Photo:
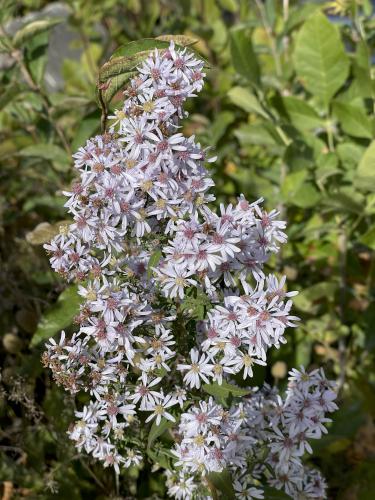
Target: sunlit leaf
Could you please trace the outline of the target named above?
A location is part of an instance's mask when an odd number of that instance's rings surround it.
[[[333,112],[339,121],[344,132],[355,137],[371,138],[373,137],[372,130],[372,125],[370,119],[362,109],[352,104],[338,101],[333,103]]]
[[[13,38],[13,43],[17,48],[35,36],[48,30],[64,21],[63,19],[57,18],[50,18],[48,19],[42,19],[30,22],[17,31]]]
[[[374,139],[366,150],[357,168],[355,182],[357,186],[365,190],[371,191],[375,191],[375,141]]]
[[[235,500],[235,492],[233,486],[233,480],[229,471],[225,469],[221,472],[212,472],[208,474],[208,481],[212,484],[214,488],[220,492],[223,499],[230,500]]]
[[[306,89],[318,98],[327,106],[330,100],[345,82],[349,72],[349,59],[345,52],[344,47],[337,29],[327,18],[323,13],[316,12],[305,22],[297,36],[294,54],[294,62],[298,77]]]
[[[253,47],[250,34],[242,28],[231,29],[230,36],[230,47],[233,66],[238,73],[252,83],[256,85],[260,85],[260,67],[255,53]]]
[[[314,109],[305,101],[301,99],[291,96],[287,96],[282,99],[286,111],[292,124],[298,129],[305,130],[312,130],[323,126],[322,120]]]
[[[53,336],[58,332],[72,324],[73,319],[79,312],[79,306],[82,298],[77,294],[78,287],[75,285],[69,285],[59,296],[55,304],[45,311],[41,318],[36,331],[31,341],[31,346],[35,346],[47,339]]]
[[[48,143],[39,143],[41,144],[32,145],[22,149],[19,151],[19,155],[25,157],[35,157],[56,162],[63,165],[69,165],[70,159],[66,152],[60,147],[54,144]]]
[[[202,387],[205,392],[215,397],[220,398],[226,398],[230,395],[237,397],[242,397],[248,395],[251,390],[242,388],[230,383],[223,381],[221,385],[217,383],[205,384]]]
[[[242,87],[233,87],[228,93],[230,100],[237,106],[249,113],[255,113],[261,116],[266,119],[269,119],[269,116],[260,104],[256,96],[247,89]]]
[[[156,424],[156,421],[153,421],[151,428],[148,435],[148,439],[147,448],[150,450],[155,440],[170,428],[173,427],[174,424],[175,423],[163,417],[162,417],[159,425]]]

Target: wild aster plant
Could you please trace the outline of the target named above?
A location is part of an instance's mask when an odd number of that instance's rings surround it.
[[[312,451],[309,442],[325,433],[326,413],[335,411],[333,384],[326,379],[322,370],[311,372],[292,370],[286,395],[281,398],[276,388],[249,389],[240,402],[224,407],[206,393],[210,387],[226,387],[238,373],[246,380],[252,377],[256,365],[266,365],[268,350],[286,342],[284,335],[286,327],[294,327],[299,319],[291,314],[293,292],[284,291],[285,280],[264,273],[264,263],[286,242],[285,225],[274,209],[268,213],[262,208],[262,200],[249,203],[242,194],[235,205],[221,206],[218,214],[207,205],[216,198],[208,191],[215,185],[203,163],[216,161],[192,137],[186,138],[180,131],[180,119],[187,115],[184,106],[186,99],[202,89],[205,64],[190,51],[176,49],[172,41],[168,50],[151,52],[126,90],[123,108],[115,112],[109,132],[91,139],[74,156],[79,178],[68,192],[66,206],[75,220],[45,247],[50,254],[52,268],[69,281],[76,280],[83,300],[77,320],[80,329],[68,340],[63,331],[59,343],[51,338],[42,361],[52,369],[55,381],[73,394],[83,391],[89,394],[91,401],[76,413],[77,420],[68,433],[77,446],[119,472],[121,467],[138,466],[144,459],[144,437],[150,429],[170,421],[176,445],[166,454],[175,458],[163,460],[169,496],[177,498],[213,498],[211,473],[225,471],[231,473],[235,498],[263,498],[263,485],[268,483],[295,498],[325,498],[325,484],[319,473],[302,465],[303,453]]]

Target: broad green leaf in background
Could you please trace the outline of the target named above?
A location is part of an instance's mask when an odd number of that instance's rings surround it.
[[[43,222],[39,224],[31,231],[27,233],[25,237],[28,242],[33,245],[40,245],[44,243],[49,242],[54,236],[58,234],[61,226],[66,224],[70,224],[72,221],[60,221],[54,224],[51,224],[47,222]]]
[[[222,111],[217,114],[213,123],[209,131],[210,141],[211,144],[216,146],[219,141],[225,133],[228,127],[235,119],[235,114],[230,111]]]
[[[156,49],[166,49],[169,47],[170,41],[174,41],[178,45],[183,47],[192,45],[197,41],[190,37],[182,35],[163,35],[156,38],[146,38],[139,40],[133,41],[121,46],[113,53],[111,58],[114,58],[122,56],[128,57],[144,52],[148,54],[150,50]]]
[[[338,287],[337,283],[330,282],[321,282],[311,286],[301,291],[294,299],[294,303],[297,308],[302,311],[313,314],[314,312],[313,306],[315,301],[319,301],[320,299],[327,298],[332,302],[334,301],[334,295]]]
[[[336,148],[337,154],[342,164],[345,169],[356,169],[364,153],[365,149],[364,147],[360,145],[353,142],[344,142],[339,144],[338,144]]]
[[[57,300],[42,316],[36,331],[31,341],[31,346],[35,346],[53,336],[61,330],[71,325],[74,317],[79,313],[79,306],[82,298],[77,294],[78,287],[75,285],[69,285],[60,295]]]
[[[351,213],[360,215],[363,211],[363,204],[364,200],[363,196],[358,191],[354,190],[352,186],[346,186],[339,189],[330,193],[329,196],[325,197],[322,202],[325,207],[330,207],[332,211],[336,213],[340,211],[344,213]]]
[[[230,472],[225,469],[221,472],[212,472],[208,474],[208,480],[220,494],[220,498],[227,500],[235,500],[235,492],[233,486],[233,481]]]
[[[303,130],[312,130],[323,126],[322,120],[314,109],[305,101],[301,99],[292,96],[282,97],[283,104],[292,124],[298,129]]]
[[[181,305],[181,310],[186,311],[190,317],[200,320],[204,319],[207,311],[212,307],[209,297],[201,290],[193,291],[193,295],[189,294],[191,288],[187,293]]]
[[[275,127],[272,123],[268,122],[264,122],[262,123],[246,124],[242,125],[235,131],[235,135],[241,144],[241,145],[245,146],[249,145],[250,146],[256,144],[270,146],[285,146],[282,140]]]
[[[362,235],[359,241],[365,245],[373,250],[375,250],[375,227],[371,227],[366,233]]]
[[[218,3],[225,9],[230,12],[234,13],[238,11],[239,7],[237,0],[218,0]]]
[[[157,266],[157,265],[162,257],[162,253],[160,249],[158,249],[153,253],[151,255],[148,264],[147,274],[149,279],[151,278],[153,272],[152,268]]]
[[[364,190],[369,191],[375,191],[375,141],[374,139],[366,150],[359,164],[356,172],[355,185]]]
[[[156,424],[156,421],[153,421],[150,431],[148,435],[148,441],[147,448],[150,450],[155,440],[164,433],[167,429],[171,428],[174,424],[175,423],[171,421],[163,417],[162,417],[159,425]]]
[[[355,105],[339,101],[333,102],[333,112],[340,124],[344,132],[355,137],[371,139],[373,137],[372,130],[372,125],[370,119],[366,114],[364,110]]]
[[[180,47],[185,46],[187,47],[195,43],[195,39],[182,35],[165,35],[158,38],[152,39],[147,38],[131,42],[118,48],[112,55],[110,59],[100,68],[97,91],[98,99],[102,107],[105,111],[114,96],[120,90],[125,87],[126,83],[135,75],[136,68],[142,61],[148,57],[150,51],[156,48],[160,50],[164,50],[168,49],[171,40],[175,41],[176,45]],[[190,47],[189,50],[194,51]]]
[[[349,72],[349,59],[345,52],[344,47],[337,29],[333,24],[329,22],[326,16],[320,12],[315,13],[305,22],[297,36],[294,54],[294,62],[296,71],[299,78],[306,89],[314,95],[327,107],[330,100],[333,96],[345,82]]]
[[[281,187],[281,192],[285,201],[292,197],[295,193],[302,185],[308,176],[308,172],[305,169],[294,172],[289,173],[286,177]]]
[[[260,67],[255,53],[253,47],[250,34],[242,28],[231,29],[230,36],[230,47],[233,66],[239,74],[247,79],[251,83],[258,85],[260,84]]]
[[[14,36],[13,41],[14,46],[18,47],[32,38],[36,35],[44,32],[50,29],[63,21],[63,19],[57,18],[50,18],[48,19],[42,19],[33,21],[19,29]]]
[[[84,117],[80,122],[77,130],[74,135],[74,139],[72,143],[72,150],[75,151],[80,147],[84,146],[87,140],[97,132],[100,127],[100,115],[99,110],[96,110],[89,115]]]
[[[16,83],[11,86],[10,86],[4,91],[0,97],[0,111],[10,103],[12,102],[14,98],[18,96],[25,88],[20,85],[19,83]]]
[[[47,58],[49,35],[48,31],[41,31],[28,40],[24,50],[25,59],[25,63],[30,73],[35,84],[40,85],[43,83],[44,79],[45,70],[47,62]]]
[[[290,500],[290,496],[287,495],[283,490],[279,490],[275,488],[268,486],[264,486],[265,499],[270,500]]]
[[[231,395],[235,397],[242,397],[248,395],[251,390],[242,388],[230,383],[223,381],[221,385],[217,383],[205,384],[202,387],[205,392],[215,397],[220,399],[224,398],[224,399]]]
[[[228,93],[230,100],[237,106],[249,113],[255,113],[261,116],[266,119],[269,119],[269,116],[262,107],[259,102],[255,95],[247,89],[242,87],[233,87]]]
[[[311,182],[304,182],[294,193],[290,200],[291,203],[299,207],[304,208],[311,208],[316,206],[320,200],[321,196],[318,191],[315,187]]]
[[[60,147],[54,144],[44,143],[39,143],[41,144],[31,145],[24,148],[19,151],[19,155],[25,157],[35,157],[56,162],[63,165],[69,165],[70,159],[66,152]]]
[[[301,24],[317,10],[322,8],[319,4],[306,3],[302,5],[297,4],[292,8],[288,17],[286,21],[284,30],[287,33],[291,31]]]

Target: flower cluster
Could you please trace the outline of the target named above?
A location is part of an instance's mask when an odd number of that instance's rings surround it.
[[[197,476],[228,467],[239,469],[233,476],[233,486],[239,498],[262,498],[258,479],[266,462],[259,464],[250,477],[246,468],[262,442],[267,444],[270,455],[289,465],[286,471],[275,458],[266,463],[275,470],[275,486],[280,487],[280,474],[293,474],[302,453],[307,446],[300,436],[317,437],[325,421],[318,407],[330,412],[334,406],[322,387],[327,383],[321,373],[318,385],[291,387],[279,418],[278,400],[261,390],[232,408],[225,409],[202,392],[202,384],[221,385],[241,373],[244,379],[252,377],[254,364],[265,365],[268,349],[286,342],[284,333],[287,326],[294,327],[298,319],[291,314],[293,292],[285,292],[285,279],[265,274],[264,265],[286,240],[285,224],[274,209],[268,213],[262,208],[262,199],[250,204],[241,194],[235,203],[214,212],[207,205],[216,199],[208,192],[214,183],[204,164],[215,161],[192,137],[186,138],[179,130],[186,100],[203,87],[204,63],[189,49],[177,49],[172,42],[167,50],[150,52],[125,90],[125,104],[111,116],[112,123],[108,132],[90,139],[74,156],[78,178],[66,193],[66,206],[73,218],[45,248],[49,253],[52,267],[68,281],[76,282],[82,301],[76,320],[78,330],[68,339],[63,331],[59,343],[51,338],[43,357],[43,363],[51,368],[56,382],[72,393],[86,392],[91,401],[76,413],[77,420],[68,433],[78,447],[120,472],[120,467],[141,466],[144,459],[144,427],[157,426],[168,420],[178,426],[182,441],[175,450],[175,467],[181,467],[176,481],[172,466],[167,478],[170,495],[180,498],[198,497]],[[280,449],[285,432],[295,447],[288,456]],[[301,404],[302,422],[293,421],[288,409]],[[304,491],[310,491],[316,482],[307,474],[302,479]],[[327,407],[321,404],[321,398],[326,398]],[[294,496],[292,485],[286,490]],[[198,399],[199,405],[191,406]]]
[[[302,463],[301,458],[305,452],[313,452],[308,440],[318,439],[327,431],[325,424],[331,421],[324,415],[337,409],[333,384],[326,380],[323,370],[316,370],[308,374],[303,369],[290,371],[289,384],[285,399],[282,399],[277,390],[266,386],[259,390],[253,388],[248,396],[243,397],[242,402],[225,409],[211,398],[207,402],[203,401],[182,414],[177,434],[178,443],[173,451],[177,458],[175,463],[176,473],[168,473],[169,493],[179,498],[188,498],[199,493],[202,476],[209,481],[209,472],[219,472],[225,469],[232,472],[235,494],[240,498],[263,498],[262,484],[266,483],[278,489],[284,489],[287,494],[293,498],[299,498],[303,492],[307,498],[321,499],[325,497],[325,483],[318,471],[306,468]],[[259,457],[264,457],[263,462],[259,462]]]

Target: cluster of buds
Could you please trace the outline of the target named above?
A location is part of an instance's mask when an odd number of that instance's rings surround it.
[[[285,279],[264,273],[264,263],[286,242],[285,225],[274,209],[268,213],[262,208],[262,199],[250,204],[241,194],[235,205],[221,206],[218,214],[207,206],[216,199],[209,191],[214,183],[204,164],[216,160],[191,137],[187,138],[179,131],[181,118],[187,116],[183,103],[203,88],[204,64],[190,49],[178,49],[172,42],[167,50],[151,52],[126,90],[123,108],[114,113],[109,131],[91,139],[73,156],[79,177],[68,193],[66,205],[74,220],[46,246],[52,267],[68,281],[76,281],[82,302],[77,320],[80,329],[68,339],[63,331],[59,343],[51,338],[42,361],[52,369],[55,381],[73,394],[83,391],[89,395],[91,401],[76,413],[77,420],[68,433],[78,447],[120,472],[122,467],[141,466],[144,459],[144,430],[168,420],[177,428],[181,443],[173,450],[175,459],[167,473],[168,494],[177,498],[208,498],[210,491],[199,486],[199,478],[226,469],[233,471],[233,483],[237,498],[262,498],[261,477],[295,497],[303,490],[311,498],[323,498],[325,487],[315,487],[317,474],[306,471],[301,462],[302,452],[311,450],[306,440],[324,432],[325,412],[334,410],[334,394],[322,373],[296,375],[285,400],[266,387],[250,393],[241,403],[226,409],[207,396],[204,385],[231,383],[238,373],[245,379],[252,378],[254,365],[266,365],[267,351],[285,342],[284,329],[296,326],[297,318],[291,314],[293,292],[284,291]],[[262,462],[256,460],[260,448],[269,450]],[[203,308],[202,318],[195,313],[195,306]]]

